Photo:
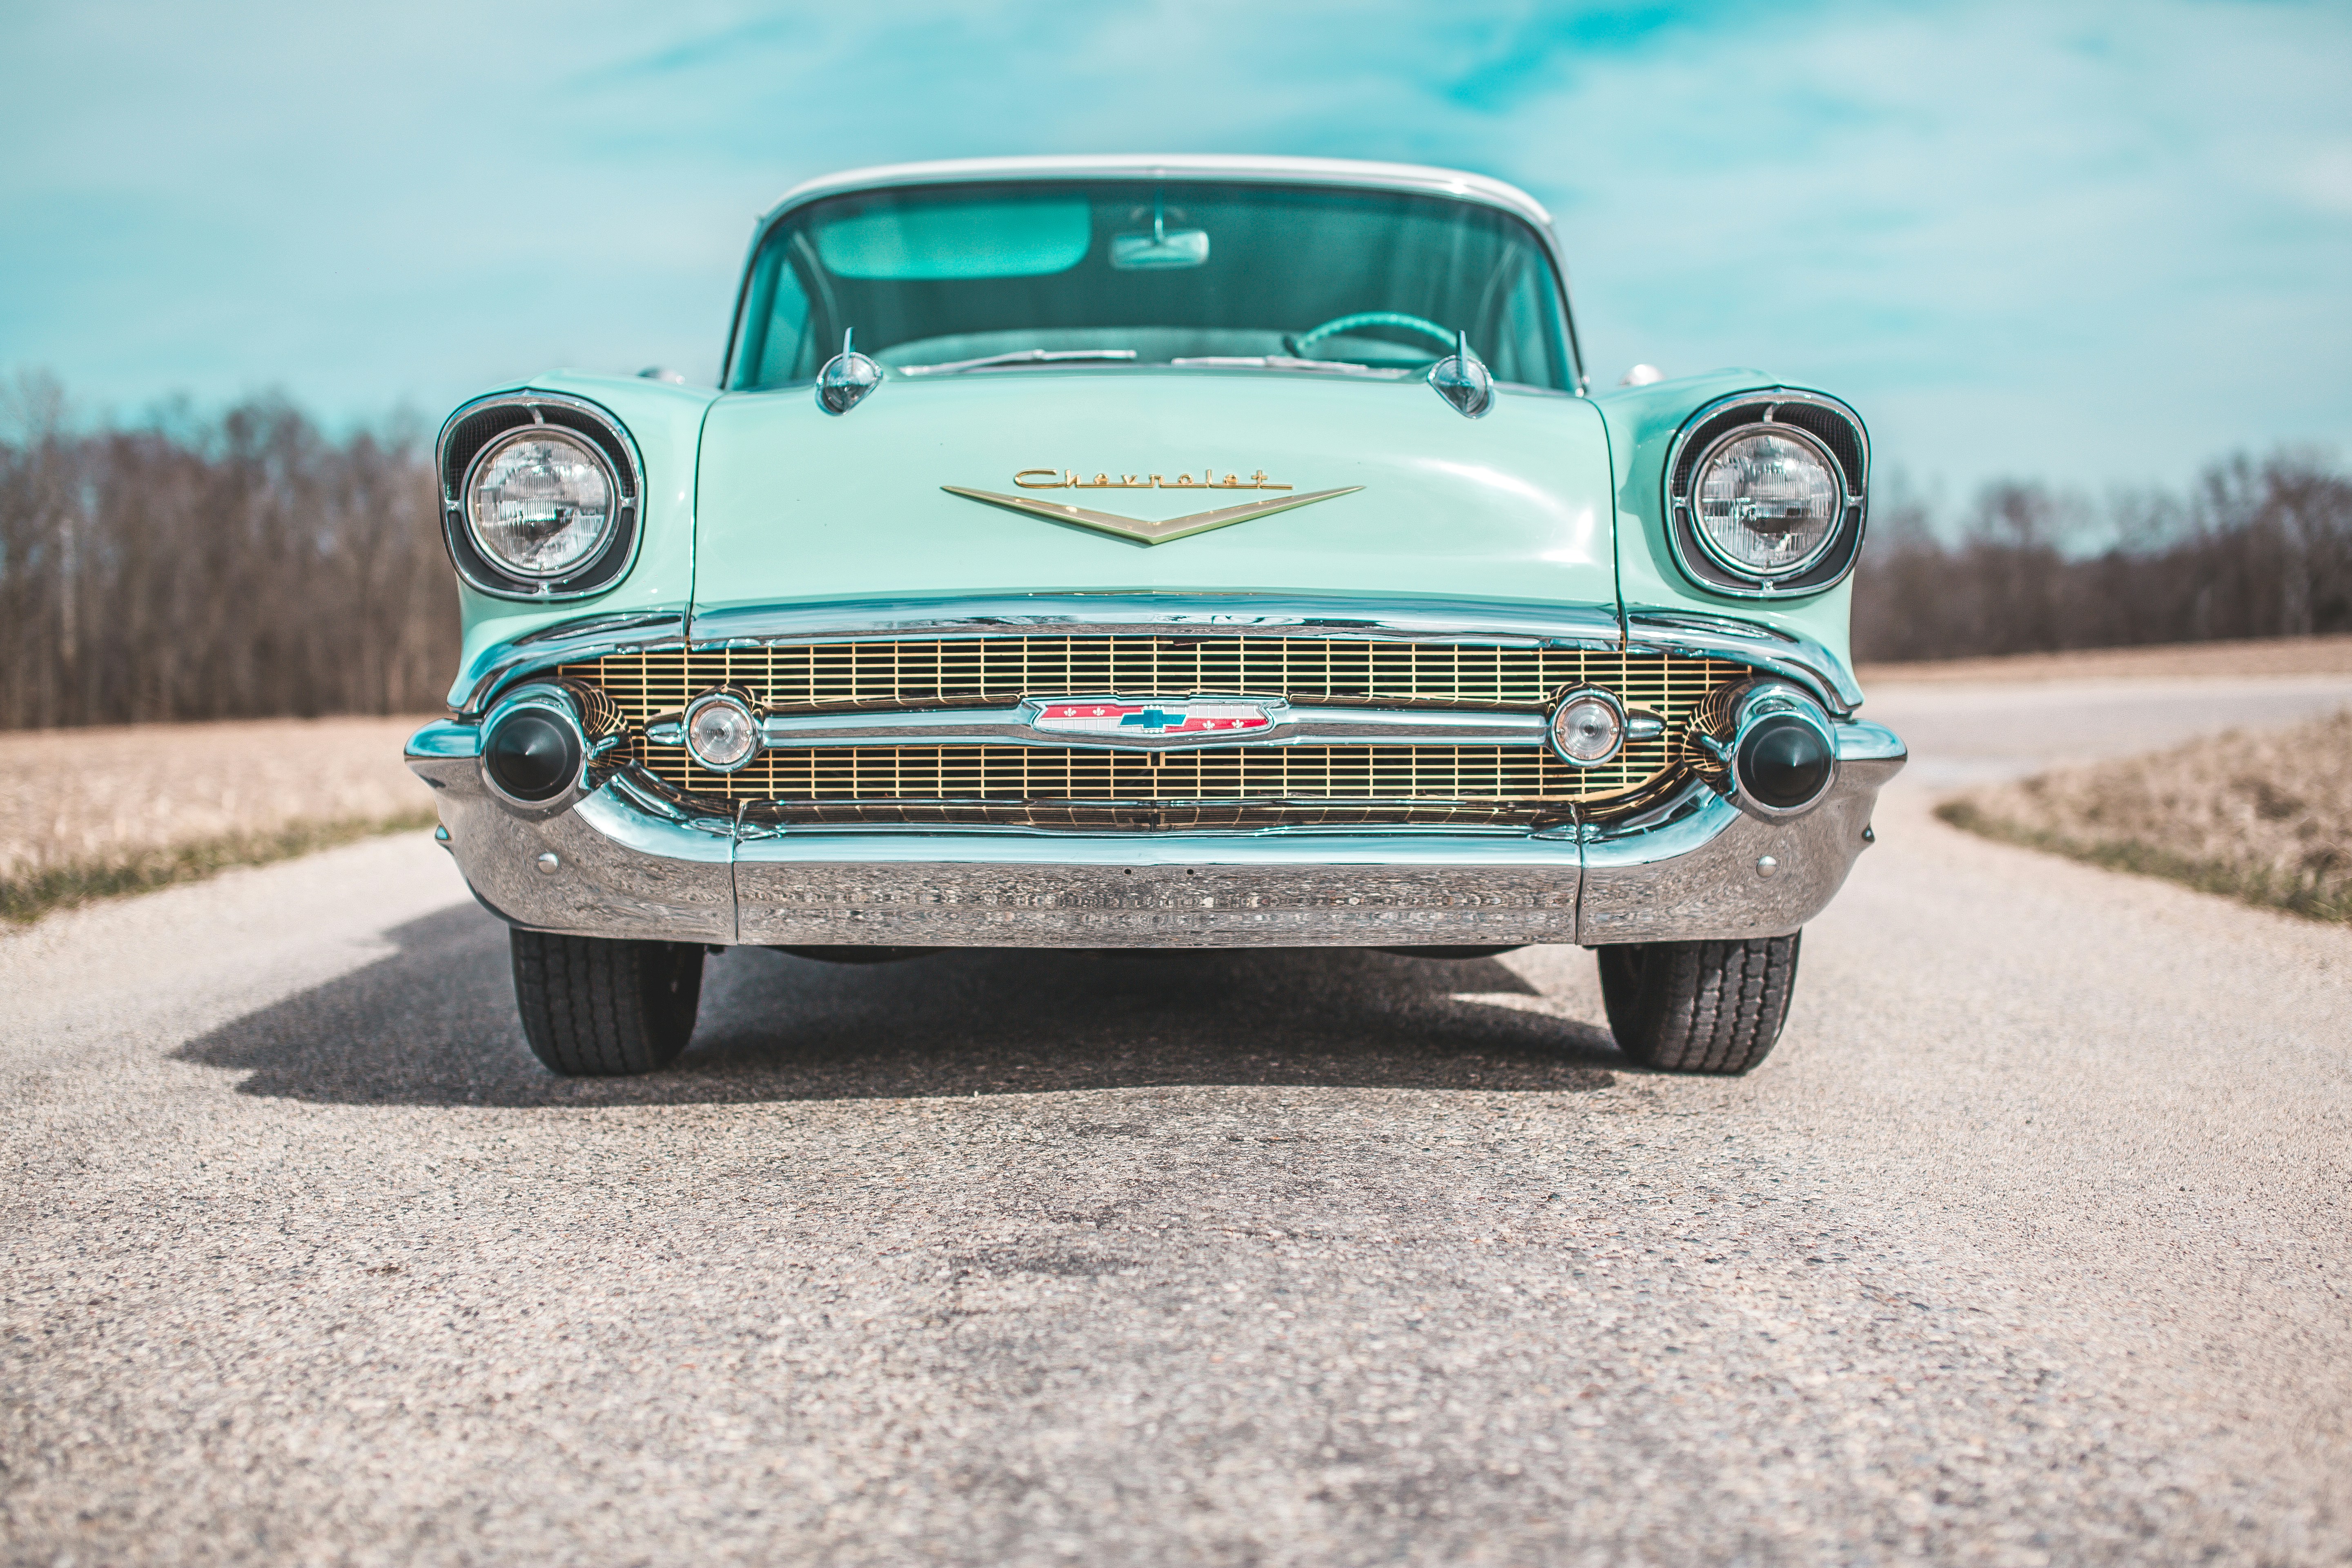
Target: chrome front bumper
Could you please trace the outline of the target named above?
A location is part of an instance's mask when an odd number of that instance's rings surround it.
[[[1011,829],[759,828],[686,815],[620,774],[545,821],[528,821],[499,805],[481,782],[476,725],[429,724],[409,742],[409,765],[436,788],[447,844],[478,899],[511,924],[569,934],[775,945],[1169,947],[1605,943],[1764,936],[1796,931],[1830,901],[1865,843],[1876,793],[1906,761],[1900,740],[1874,722],[1835,723],[1839,766],[1830,795],[1802,817],[1765,823],[1697,784],[1644,817],[1597,828],[1539,831],[1433,829],[1084,833]]]

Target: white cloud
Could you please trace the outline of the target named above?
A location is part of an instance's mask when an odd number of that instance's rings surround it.
[[[886,7],[682,6],[10,8],[1,19],[0,361],[49,364],[82,393],[130,405],[182,386],[215,397],[273,383],[338,411],[446,405],[477,384],[557,362],[713,369],[751,217],[787,184],[833,167],[921,156],[1150,148],[1307,152],[1461,163],[1520,181],[1555,206],[1574,263],[1581,326],[1603,382],[1638,358],[1682,371],[1744,362],[1852,395],[1896,463],[1964,486],[1993,471],[2041,472],[2081,483],[2178,474],[2227,447],[2352,437],[2352,310],[2341,279],[2352,276],[2352,15],[2321,5],[1966,5],[1613,13],[1590,6],[1174,4],[971,5],[916,0]]]

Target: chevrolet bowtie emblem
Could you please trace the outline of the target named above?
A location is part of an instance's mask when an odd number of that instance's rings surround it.
[[[949,485],[940,487],[947,492],[1016,511],[1092,529],[1146,544],[1157,544],[1353,492],[1364,487],[1354,486],[1306,493],[1289,493],[1161,521],[1150,521],[1038,498]],[[1273,483],[1261,469],[1245,481],[1230,473],[1220,481],[1211,470],[1198,482],[1186,473],[1171,480],[1160,475],[1096,475],[1091,481],[1057,469],[1030,469],[1015,474],[1013,483],[1022,489],[1230,490],[1290,490],[1288,486]]]
[[[1026,704],[1031,728],[1046,732],[1093,734],[1117,739],[1191,738],[1270,730],[1273,721],[1263,703],[1200,700],[1127,702],[1112,698],[1030,699]]]

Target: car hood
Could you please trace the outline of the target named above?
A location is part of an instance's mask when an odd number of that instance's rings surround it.
[[[1588,401],[1559,395],[1503,392],[1486,418],[1465,420],[1422,384],[1254,372],[1100,370],[986,373],[925,382],[894,376],[845,416],[825,415],[807,390],[726,395],[710,406],[696,479],[695,614],[726,621],[720,612],[880,596],[1130,591],[1454,596],[1615,607],[1610,458],[1602,423]],[[1147,543],[951,492],[950,487],[1156,522],[1332,490],[1347,492],[1163,542]],[[1026,489],[1057,478],[1137,477],[1138,487]],[[1222,488],[1228,476],[1247,486],[1258,476],[1291,489]]]

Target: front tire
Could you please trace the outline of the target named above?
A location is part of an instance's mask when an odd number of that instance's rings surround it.
[[[1647,943],[1601,947],[1598,955],[1603,998],[1611,1028],[1624,1053],[1641,1066],[1666,1071],[1733,1075],[1744,1073],[1765,1059],[1781,1032],[1791,997],[1801,931],[1785,936],[1752,940]]]
[[[565,1076],[608,1076],[647,1073],[667,1067],[683,1052],[696,1023],[705,950],[698,943],[573,937],[512,929],[510,934],[515,990],[522,1025],[531,1050],[551,1070]]]

